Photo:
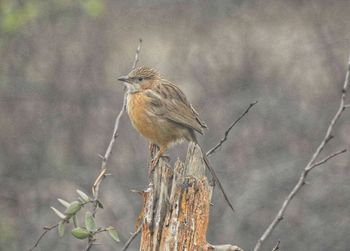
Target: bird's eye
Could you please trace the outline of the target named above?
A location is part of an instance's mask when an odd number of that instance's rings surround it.
[[[140,77],[139,76],[138,81],[142,81],[143,79],[144,78]]]

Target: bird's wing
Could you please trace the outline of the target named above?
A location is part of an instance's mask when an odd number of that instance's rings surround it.
[[[183,92],[176,86],[168,82],[164,82],[158,85],[151,89],[145,90],[145,95],[149,97],[152,111],[155,115],[160,116],[171,121],[179,124],[183,126],[191,128],[202,134],[203,134],[203,129],[207,128],[206,124],[202,121],[200,119],[197,112],[193,108],[191,104],[189,104]]]

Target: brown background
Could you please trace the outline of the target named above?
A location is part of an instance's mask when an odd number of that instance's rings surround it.
[[[234,129],[227,142],[211,159],[236,208],[236,214],[231,214],[219,191],[215,191],[207,240],[213,244],[234,243],[249,251],[270,222],[324,134],[327,126],[337,107],[346,70],[347,55],[350,51],[350,2],[345,0],[329,1],[279,1],[275,0],[255,1],[114,1],[110,0],[56,1],[33,0],[21,1],[2,0],[0,4],[0,102],[0,250],[26,250],[38,236],[42,226],[54,223],[58,220],[49,207],[61,208],[55,198],[74,200],[76,188],[89,192],[100,165],[99,153],[104,153],[112,132],[114,120],[121,106],[123,91],[116,78],[130,70],[139,37],[144,39],[140,64],[157,68],[170,80],[179,84],[210,129],[200,140],[207,150],[221,138],[227,127],[248,104],[258,99],[259,103]],[[350,245],[350,196],[349,153],[312,172],[308,180],[310,184],[304,188],[287,210],[285,219],[271,236],[264,250],[270,250],[279,238],[282,250],[328,250],[347,251]],[[100,225],[113,225],[118,229],[122,242],[117,244],[102,235],[96,250],[119,250],[128,237],[141,206],[141,199],[128,191],[147,187],[147,142],[138,135],[124,115],[120,127],[120,134],[109,165],[111,176],[104,181],[101,192],[105,209],[99,211],[97,220]],[[60,240],[54,230],[41,242],[41,250],[83,250],[86,242],[73,239],[68,233]],[[350,114],[346,112],[336,128],[335,137],[324,152],[324,156],[335,150],[350,146]],[[183,159],[184,144],[170,151],[173,161],[179,153]],[[137,250],[137,240],[129,250]]]

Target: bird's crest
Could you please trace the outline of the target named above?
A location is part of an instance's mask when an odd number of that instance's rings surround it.
[[[129,73],[129,78],[136,79],[136,78],[149,79],[153,79],[160,78],[160,73],[156,70],[149,67],[140,67],[133,70]]]

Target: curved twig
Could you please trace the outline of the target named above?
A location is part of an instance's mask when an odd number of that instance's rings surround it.
[[[109,159],[111,155],[112,149],[116,140],[119,135],[118,132],[120,121],[120,120],[126,109],[127,96],[127,92],[125,92],[124,95],[122,107],[115,121],[113,133],[110,142],[104,155],[102,157],[101,170],[94,183],[92,187],[93,199],[93,204],[92,213],[93,217],[95,217],[99,203],[98,199],[99,197],[99,192],[100,186],[103,180],[106,176],[107,168],[107,162]],[[142,39],[140,39],[139,42],[138,48],[137,48],[133,64],[132,66],[132,70],[136,68],[137,64],[139,61],[139,56],[141,48],[142,43]],[[90,249],[94,243],[95,239],[94,238],[90,238],[88,244],[85,251],[90,250]]]
[[[247,114],[252,107],[258,103],[258,101],[254,101],[256,102],[250,104],[242,114],[233,122],[231,124],[226,131],[225,130],[224,136],[217,145],[216,145],[208,151],[207,151],[206,155],[209,156],[215,152],[218,148],[222,146],[222,145],[227,139],[228,135],[233,127]]]
[[[125,91],[124,95],[122,107],[115,121],[113,133],[110,142],[104,155],[102,156],[100,155],[102,159],[101,167],[101,171],[97,177],[92,187],[92,191],[94,199],[93,212],[93,216],[95,216],[98,205],[99,188],[102,181],[106,176],[107,169],[106,164],[107,166],[107,162],[110,157],[112,150],[115,141],[119,135],[118,132],[120,121],[120,120],[126,109],[126,100],[127,94]],[[142,38],[141,40],[140,38],[138,47],[136,51],[135,58],[133,64],[132,69],[135,69],[139,60],[139,55],[141,48],[142,42]]]
[[[108,175],[107,170],[107,162],[111,155],[112,149],[116,139],[117,139],[120,120],[125,111],[126,107],[126,98],[127,94],[125,91],[122,108],[119,113],[115,121],[115,123],[112,137],[106,151],[104,155],[99,155],[102,160],[101,166],[101,170],[96,179],[92,187],[93,199],[93,206],[92,211],[93,217],[95,217],[99,203],[98,199],[99,195],[99,190],[102,180]],[[44,227],[44,230],[35,243],[29,250],[30,251],[34,250],[39,244],[43,237],[51,230],[58,227],[59,223],[53,225],[48,227]],[[140,38],[138,47],[136,51],[135,58],[133,62],[132,69],[135,69],[139,60],[139,56],[141,48],[142,42]],[[87,245],[86,250],[90,250],[95,241],[95,238],[90,238]]]
[[[35,243],[28,251],[31,251],[35,249],[39,244],[41,240],[49,231],[58,227],[59,223],[49,226],[43,227],[44,230],[40,236]]]
[[[279,239],[275,246],[272,250],[272,251],[276,251],[279,250],[280,241]]]
[[[140,224],[140,225],[137,230],[133,233],[132,234],[128,240],[123,247],[121,251],[126,251],[129,246],[139,233],[141,232],[143,224]]]
[[[336,152],[332,154],[317,163],[316,160],[328,142],[330,138],[332,138],[331,134],[333,130],[334,126],[339,119],[346,108],[345,101],[349,82],[350,66],[350,55],[347,67],[348,67],[344,83],[342,90],[339,107],[329,125],[325,135],[323,139],[313,154],[311,158],[307,164],[304,168],[299,179],[297,183],[284,201],[282,206],[273,220],[267,228],[254,247],[254,251],[260,250],[262,245],[265,241],[271,234],[274,229],[283,218],[285,212],[289,204],[296,194],[300,191],[301,187],[305,184],[305,180],[309,172],[314,168],[325,163],[329,160],[347,151],[346,149]]]

